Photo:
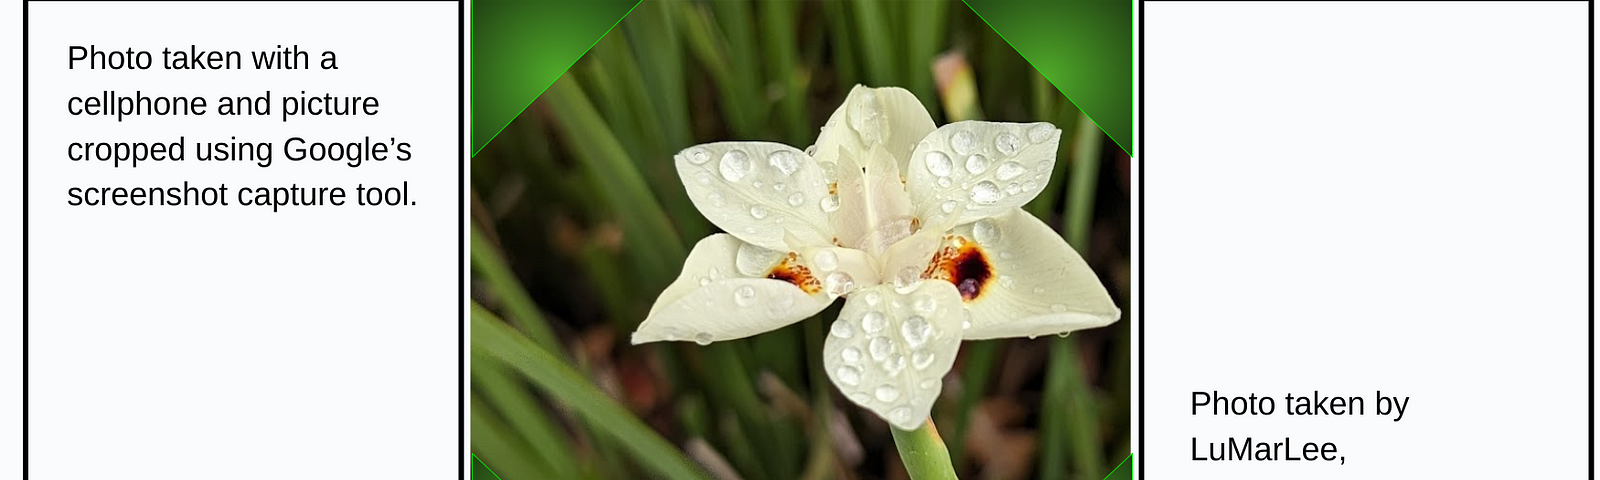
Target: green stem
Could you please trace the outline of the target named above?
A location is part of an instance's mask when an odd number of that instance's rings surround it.
[[[938,433],[931,419],[915,431],[904,431],[894,427],[890,428],[901,459],[911,480],[957,479],[947,448]]]

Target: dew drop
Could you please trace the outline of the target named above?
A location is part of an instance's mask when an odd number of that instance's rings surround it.
[[[920,284],[920,271],[914,266],[909,266],[901,269],[894,278],[894,287],[898,293],[908,293],[916,289]]]
[[[848,120],[851,128],[857,131],[865,145],[879,144],[886,135],[883,131],[881,108],[877,100],[876,93],[869,90],[862,90],[860,95],[855,102],[849,102]]]
[[[708,173],[703,171],[696,174],[696,181],[702,185],[710,185],[712,182],[712,176]]]
[[[824,287],[830,295],[839,296],[849,292],[854,288],[854,280],[848,273],[836,271],[828,275],[824,281]]]
[[[814,144],[807,147],[803,152],[808,156],[815,156],[817,152],[817,146]]]
[[[906,363],[906,356],[897,353],[891,355],[887,360],[883,362],[882,366],[891,377],[899,374],[905,369]]]
[[[965,167],[968,172],[974,175],[980,174],[987,170],[990,164],[990,163],[987,157],[981,154],[973,154],[966,160]]]
[[[826,213],[832,213],[838,211],[840,208],[840,203],[839,198],[835,195],[830,195],[823,198],[820,202],[820,208]]]
[[[753,187],[758,189],[763,187],[765,183],[760,180],[755,180],[753,183]]]
[[[1068,311],[1067,305],[1061,304],[1055,304],[1051,306],[1052,311],[1056,313],[1064,313]]]
[[[790,195],[788,199],[789,205],[793,207],[798,207],[804,203],[804,194],[797,192]]]
[[[936,182],[940,188],[947,188],[951,186],[952,182],[948,177],[939,177]]]
[[[838,266],[838,256],[834,251],[825,249],[817,252],[812,259],[814,265],[818,270],[826,272],[835,270]]]
[[[836,320],[832,325],[829,332],[835,337],[842,339],[848,339],[852,337],[854,333],[854,330],[848,322],[841,320]]]
[[[977,141],[975,135],[969,131],[962,130],[953,134],[950,139],[950,143],[955,152],[962,155],[972,153],[976,146]]]
[[[1015,195],[1021,193],[1022,189],[1020,185],[1015,182],[1010,182],[1005,188],[1006,193],[1011,195]]]
[[[739,287],[735,292],[734,295],[735,304],[747,307],[753,304],[755,301],[756,292],[752,286],[747,285]]]
[[[773,189],[780,192],[786,189],[786,184],[779,182],[775,182],[773,185]]]
[[[719,166],[719,170],[723,177],[730,182],[736,182],[743,178],[751,172],[752,168],[752,164],[747,153],[741,150],[730,150],[723,155]]]
[[[1008,161],[999,166],[996,173],[997,179],[1003,181],[1008,181],[1016,178],[1026,173],[1027,169],[1019,163],[1012,161]]]
[[[862,352],[858,349],[854,347],[846,347],[840,351],[841,359],[848,363],[858,363],[862,358]]]
[[[938,380],[930,378],[922,380],[919,384],[919,387],[925,390],[931,389],[938,385]]]
[[[996,149],[1001,153],[1007,156],[1011,156],[1016,154],[1020,147],[1020,141],[1016,136],[1009,133],[1002,133],[995,138]]]
[[[991,181],[985,180],[977,184],[972,187],[970,196],[972,201],[982,205],[992,205],[1001,199],[1002,193],[997,185]]]
[[[699,285],[703,287],[711,283],[711,279],[708,277],[701,277],[699,280]]]
[[[874,361],[881,361],[886,359],[891,352],[892,348],[891,342],[887,337],[880,336],[870,339],[868,347],[868,351]]]
[[[935,357],[934,353],[923,351],[914,352],[911,358],[912,365],[919,370],[923,370],[927,368],[932,364]]]
[[[863,301],[870,307],[875,306],[879,303],[880,299],[880,295],[875,292],[867,292],[863,297]]]
[[[699,165],[706,163],[709,159],[710,155],[708,151],[702,148],[692,148],[687,154],[687,158],[692,164]]]
[[[926,320],[920,316],[911,316],[906,322],[902,323],[901,332],[903,336],[911,347],[916,348],[926,343],[931,333],[932,329]]]
[[[1034,143],[1041,143],[1047,140],[1055,130],[1053,125],[1046,123],[1037,123],[1029,129],[1028,134],[1029,140]]]
[[[900,392],[898,388],[889,384],[885,384],[878,386],[875,390],[874,395],[879,401],[886,402],[891,402],[899,398]]]
[[[940,207],[941,211],[947,214],[952,213],[957,205],[955,201],[945,201]]]
[[[886,325],[886,318],[881,312],[873,311],[868,311],[862,318],[862,327],[865,332],[874,334],[882,331]]]
[[[1057,334],[1057,337],[1062,338],[1066,338],[1072,333],[1070,332],[1062,332]]]
[[[929,294],[921,294],[916,297],[913,302],[913,309],[918,313],[922,315],[931,315],[937,307],[935,300]]]
[[[723,194],[719,191],[714,191],[708,194],[708,198],[713,206],[720,207],[725,204],[725,198]]]
[[[712,342],[713,338],[711,334],[707,332],[701,332],[696,334],[694,338],[695,343],[703,346],[708,345]]]
[[[1046,291],[1045,287],[1041,286],[1037,286],[1032,289],[1033,293],[1037,295],[1042,294],[1044,294]]]
[[[897,407],[889,413],[890,420],[897,424],[901,424],[905,423],[911,419],[911,410],[907,407]]]
[[[751,216],[756,219],[762,219],[766,217],[768,213],[766,208],[763,206],[758,204],[751,206],[749,211]]]
[[[1001,275],[999,278],[999,282],[1004,288],[1010,289],[1014,287],[1014,280],[1012,276],[1006,275]]]
[[[1022,186],[1023,191],[1033,191],[1038,187],[1038,183],[1032,180],[1025,181]]]
[[[800,163],[798,158],[793,152],[786,150],[779,150],[770,154],[768,158],[769,165],[773,166],[786,176],[791,175],[800,168]]]
[[[925,164],[929,172],[939,177],[947,177],[952,173],[953,165],[950,157],[940,151],[929,152],[925,156]]]
[[[993,244],[998,241],[1000,236],[998,227],[992,219],[986,218],[974,222],[972,226],[973,232],[973,238],[977,243],[985,245]]]
[[[680,337],[679,333],[677,329],[673,327],[668,327],[663,330],[663,338],[667,341],[677,341]]]
[[[1053,169],[1053,163],[1049,160],[1042,160],[1035,165],[1035,172],[1039,174],[1045,174],[1050,173]]]
[[[840,366],[835,372],[838,380],[842,383],[852,386],[858,385],[860,381],[861,371],[854,366]]]

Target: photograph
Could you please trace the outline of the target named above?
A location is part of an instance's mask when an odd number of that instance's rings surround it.
[[[1130,456],[1130,163],[1128,153],[963,1],[642,1],[470,160],[470,449],[477,462],[503,480],[560,478],[877,479],[1102,479]]]

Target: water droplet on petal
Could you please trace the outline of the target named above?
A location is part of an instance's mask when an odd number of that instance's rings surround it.
[[[832,213],[838,211],[840,208],[840,203],[839,198],[835,195],[830,195],[823,198],[820,202],[820,208],[826,213]]]
[[[688,159],[692,164],[699,165],[706,163],[709,159],[710,155],[708,151],[702,148],[697,147],[689,150],[686,155]]]
[[[741,150],[730,150],[723,155],[719,166],[719,171],[726,180],[730,182],[736,182],[743,178],[751,172],[753,166],[749,158],[748,154]]]
[[[996,150],[1007,156],[1011,156],[1016,154],[1020,147],[1020,141],[1016,136],[1009,133],[1002,133],[995,138]]]
[[[699,280],[699,285],[703,287],[711,283],[711,279],[707,277],[701,277]]]
[[[920,271],[914,266],[908,266],[901,269],[894,278],[894,287],[898,293],[908,293],[917,288],[920,284]]]
[[[847,339],[852,337],[854,333],[854,330],[847,321],[837,320],[832,325],[830,331],[833,336],[842,339]]]
[[[958,154],[965,155],[973,152],[977,142],[975,135],[969,131],[962,130],[955,133],[950,137],[950,143],[953,150]]]
[[[919,384],[919,387],[925,390],[931,389],[938,385],[938,380],[930,378],[922,380]]]
[[[790,195],[788,199],[788,203],[793,207],[798,207],[804,203],[804,194],[797,192]]]
[[[1041,286],[1037,286],[1032,289],[1033,293],[1037,295],[1040,294],[1044,294],[1046,291],[1045,287]]]
[[[1070,330],[1069,332],[1062,332],[1056,335],[1060,338],[1066,338],[1071,334]]]
[[[814,144],[807,147],[803,152],[808,156],[815,156],[817,152],[817,146]]]
[[[711,334],[707,332],[701,332],[696,334],[694,338],[695,343],[703,346],[712,343],[713,338]]]
[[[900,392],[898,388],[892,385],[886,384],[878,386],[875,390],[874,395],[879,401],[886,402],[891,402],[899,398]]]
[[[780,191],[780,192],[786,189],[786,184],[785,184],[781,182],[775,182],[773,185],[773,189],[776,191]]]
[[[982,205],[991,205],[1000,200],[1002,193],[997,185],[991,181],[985,180],[973,186],[970,194],[972,201]]]
[[[912,364],[917,370],[923,370],[927,368],[932,364],[935,357],[934,353],[923,351],[914,352],[911,358]]]
[[[863,301],[869,306],[875,306],[879,303],[880,299],[880,295],[875,292],[867,292],[863,297]]]
[[[663,336],[664,340],[669,341],[677,341],[680,337],[679,333],[677,329],[673,327],[666,327],[663,331]]]
[[[1014,278],[1008,275],[1001,275],[999,278],[999,282],[1004,288],[1011,289],[1014,285]]]
[[[824,281],[824,286],[826,290],[830,295],[839,296],[849,292],[854,288],[854,280],[848,273],[836,271],[828,275]]]
[[[928,152],[925,156],[925,164],[929,172],[939,177],[946,177],[950,175],[953,169],[953,165],[950,157],[940,151]]]
[[[841,359],[848,363],[856,363],[860,361],[862,357],[862,354],[860,350],[854,347],[847,347],[842,349],[840,353]]]
[[[932,328],[924,318],[920,316],[911,316],[906,322],[902,323],[901,332],[906,341],[912,348],[916,348],[927,342],[928,338],[932,332]]]
[[[1051,306],[1052,311],[1056,313],[1064,313],[1068,311],[1068,307],[1063,304],[1055,304]]]
[[[943,188],[947,188],[951,186],[952,182],[948,177],[939,177],[936,182],[939,187]]]
[[[1000,236],[998,227],[992,219],[985,218],[973,223],[972,227],[973,231],[973,239],[978,243],[982,245],[992,244],[998,241]]]
[[[1022,188],[1017,182],[1012,182],[1007,185],[1005,189],[1006,193],[1011,195],[1015,195],[1022,192]]]
[[[708,198],[713,206],[722,207],[725,203],[725,198],[723,194],[719,191],[714,191],[708,194]]]
[[[753,183],[753,187],[758,189],[763,187],[765,183],[760,180],[755,180]]]
[[[1022,187],[1024,191],[1031,191],[1035,190],[1038,186],[1037,182],[1033,181],[1034,180],[1030,180],[1023,183]]]
[[[849,103],[848,118],[851,128],[857,131],[865,145],[871,146],[876,143],[881,143],[886,134],[882,122],[883,117],[876,93],[870,90],[862,90],[856,101]]]
[[[816,253],[812,260],[813,264],[818,270],[826,272],[835,270],[838,266],[838,256],[833,250],[821,250]]]
[[[1041,143],[1047,140],[1056,129],[1053,125],[1046,123],[1037,123],[1029,129],[1028,136],[1031,142],[1036,143]]]
[[[889,419],[896,424],[901,424],[905,423],[911,419],[911,412],[909,408],[904,406],[893,409],[889,414]]]
[[[1009,161],[1000,165],[996,172],[997,179],[1004,181],[1008,181],[1016,178],[1026,173],[1027,169],[1019,163],[1013,161]]]
[[[968,157],[965,167],[968,172],[974,175],[980,174],[987,170],[990,164],[990,163],[987,157],[981,154],[975,154]]]
[[[892,345],[890,340],[886,337],[879,336],[872,338],[869,342],[868,351],[874,361],[881,361],[887,358],[892,350]]]
[[[863,330],[869,333],[877,333],[882,331],[886,325],[886,318],[882,313],[875,311],[869,311],[863,316],[861,321]]]
[[[918,313],[922,315],[931,315],[935,310],[937,306],[935,300],[929,294],[921,294],[916,297],[913,302],[913,309]]]
[[[756,292],[752,286],[746,285],[738,288],[734,293],[734,300],[737,305],[747,307],[753,304],[755,301]]]
[[[836,370],[835,375],[840,382],[851,386],[859,385],[861,373],[858,368],[851,366],[841,366]]]
[[[793,152],[786,150],[779,150],[770,154],[768,160],[769,164],[777,169],[786,176],[791,175],[800,168],[800,163],[798,157]]]
[[[702,185],[710,185],[712,182],[712,176],[708,173],[703,171],[696,174],[696,181]]]
[[[952,213],[957,205],[955,201],[947,201],[940,205],[940,210],[947,214]]]
[[[766,217],[768,212],[764,206],[758,204],[750,206],[750,215],[757,219],[762,219]]]
[[[906,365],[906,356],[897,353],[891,355],[887,360],[883,362],[882,366],[891,377],[897,375],[903,371]]]

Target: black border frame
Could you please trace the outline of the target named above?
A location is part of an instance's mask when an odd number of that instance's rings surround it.
[[[453,2],[457,4],[458,103],[457,186],[457,215],[455,228],[457,235],[457,291],[452,293],[452,301],[457,302],[457,411],[458,443],[456,451],[450,453],[458,458],[458,479],[466,480],[470,467],[470,455],[466,455],[465,350],[468,339],[466,332],[466,305],[462,303],[466,290],[466,172],[468,157],[466,153],[467,59],[466,38],[468,27],[467,0],[349,0],[363,2],[383,3],[404,2]],[[28,412],[29,358],[28,341],[29,297],[28,293],[29,259],[28,145],[29,91],[29,5],[34,2],[90,3],[110,0],[23,0],[22,5],[22,84],[23,88],[22,115],[23,134],[22,139],[22,243],[23,247],[22,270],[23,367],[22,478],[29,478],[29,437]],[[270,3],[316,1],[320,0],[139,0],[146,2],[203,2],[226,3],[231,2]]]
[[[1587,3],[1588,25],[1588,155],[1588,302],[1588,479],[1596,479],[1595,448],[1595,355],[1595,282],[1594,231],[1595,193],[1594,50],[1594,0],[1560,0],[1565,1],[1582,1]],[[1138,385],[1140,390],[1138,399],[1139,441],[1134,451],[1137,461],[1137,477],[1143,480],[1145,452],[1144,379],[1145,356],[1144,337],[1144,260],[1144,187],[1144,143],[1145,133],[1144,129],[1145,15],[1144,5],[1150,2],[1183,0],[1132,0],[1138,3],[1138,63],[1139,67],[1137,93],[1139,99],[1136,149],[1138,153],[1139,221],[1140,228],[1136,246],[1140,261],[1135,289],[1139,294],[1136,309],[1139,313],[1138,339],[1139,351]],[[1371,1],[1367,0],[1292,0],[1314,2]],[[1498,0],[1453,0],[1464,2],[1493,1]],[[1211,0],[1220,2],[1233,3],[1241,0]]]

